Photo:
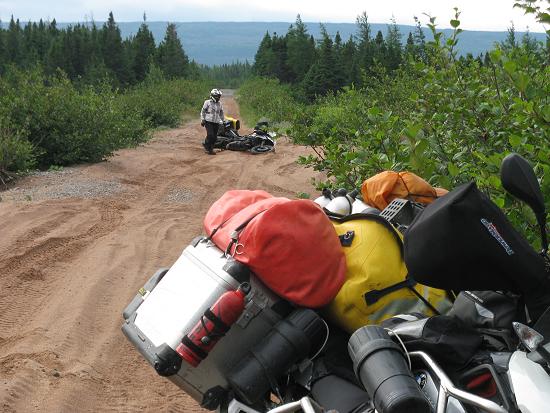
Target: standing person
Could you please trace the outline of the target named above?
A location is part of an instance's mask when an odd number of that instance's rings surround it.
[[[220,101],[222,93],[219,89],[213,89],[210,93],[210,98],[204,102],[201,112],[201,125],[205,127],[207,135],[203,144],[206,153],[213,155],[215,154],[213,148],[216,141],[219,125],[224,122],[224,114],[222,105]]]

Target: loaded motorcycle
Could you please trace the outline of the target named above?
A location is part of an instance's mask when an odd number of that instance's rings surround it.
[[[470,412],[475,411],[502,412],[543,412],[550,405],[549,346],[542,336],[550,337],[550,311],[536,310],[537,322],[531,327],[517,323],[512,326],[519,339],[518,347],[507,331],[489,332],[474,325],[468,332],[479,331],[485,340],[475,351],[483,356],[476,365],[458,372],[449,370],[434,354],[434,346],[423,347],[421,337],[425,334],[430,318],[411,319],[404,315],[404,321],[388,327],[366,326],[355,332],[348,343],[349,357],[341,344],[334,347],[348,363],[345,368],[356,380],[345,372],[331,372],[314,381],[312,371],[327,348],[329,333],[335,331],[312,310],[291,306],[271,291],[244,266],[226,255],[206,237],[196,238],[171,268],[159,270],[144,286],[125,310],[123,331],[127,337],[159,374],[167,377],[189,394],[205,408],[225,412],[318,412],[327,410],[390,413],[396,411]],[[539,217],[545,217],[544,206],[536,178],[528,165],[514,156],[503,165],[503,186],[512,193],[529,203]],[[482,317],[491,311],[474,301],[473,306]],[[546,234],[542,231],[545,254],[547,249]]]

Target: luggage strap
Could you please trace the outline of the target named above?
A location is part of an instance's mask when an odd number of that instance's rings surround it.
[[[371,305],[375,303],[385,296],[400,289],[407,288],[412,292],[431,310],[436,314],[440,316],[440,313],[427,299],[414,288],[417,283],[416,281],[407,275],[405,280],[389,286],[380,290],[373,290],[364,294],[365,301],[367,305]],[[403,242],[394,226],[387,220],[379,215],[368,213],[359,213],[357,214],[351,214],[344,217],[338,217],[328,214],[329,218],[337,222],[341,223],[357,219],[366,219],[378,222],[391,232],[399,246],[402,258],[403,256]],[[353,240],[352,230],[340,237],[341,246],[350,246]]]
[[[431,310],[436,314],[439,315],[441,314],[427,299],[414,288],[416,285],[418,283],[407,275],[404,281],[402,281],[387,287],[381,290],[372,290],[364,294],[365,301],[367,305],[373,305],[382,298],[387,295],[391,293],[399,290],[405,288],[409,289],[412,292]]]
[[[392,234],[399,246],[401,255],[403,258],[403,242],[394,226],[387,220],[383,217],[376,214],[368,213],[357,213],[344,216],[337,216],[333,213],[330,213],[325,210],[329,219],[334,221],[338,223],[343,223],[354,220],[359,220],[363,219],[377,222],[386,228]],[[350,246],[353,240],[353,236],[356,235],[350,233],[354,231],[347,231],[349,232],[340,237],[340,241],[342,246]]]
[[[224,253],[225,256],[232,255],[237,254],[237,247],[242,244],[238,244],[238,239],[240,234],[249,223],[255,218],[259,215],[268,210],[266,209],[258,212],[246,220],[242,223],[230,234],[231,240],[228,245]],[[236,250],[231,254],[231,250],[234,245]]]

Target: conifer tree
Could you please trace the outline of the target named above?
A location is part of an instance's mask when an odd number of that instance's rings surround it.
[[[23,56],[22,51],[22,43],[23,43],[21,26],[19,20],[15,21],[12,15],[11,18],[6,36],[6,49],[7,61],[15,64],[20,65],[22,61]]]
[[[426,42],[426,37],[424,32],[422,28],[420,20],[415,16],[414,19],[416,23],[415,29],[413,35],[415,46],[415,52],[418,59],[425,62],[427,61]]]
[[[84,75],[85,81],[90,84],[98,83],[109,79],[109,72],[103,60],[101,40],[101,30],[99,30],[93,21],[90,33],[90,59]]]
[[[2,28],[2,23],[0,19],[0,75],[3,73],[3,69],[7,58],[6,54],[5,45],[5,32]]]
[[[65,56],[62,45],[62,38],[59,36],[53,39],[47,54],[45,62],[46,73],[53,74],[59,68],[63,69],[65,65]]]
[[[272,40],[268,31],[263,38],[255,55],[255,62],[253,68],[254,73],[260,76],[274,76],[275,58],[274,53],[272,47]]]
[[[189,62],[177,33],[175,24],[169,23],[167,27],[164,39],[158,47],[157,61],[160,68],[167,78],[172,78],[183,77],[187,75],[189,70]]]
[[[373,56],[377,63],[381,64],[386,67],[387,50],[385,41],[381,29],[377,33],[373,43]]]
[[[103,26],[101,34],[101,44],[103,60],[107,68],[113,73],[115,77],[121,85],[126,85],[130,83],[129,63],[126,55],[124,51],[120,30],[115,21],[112,12],[110,12],[108,20]]]
[[[388,31],[386,41],[386,45],[387,49],[385,63],[387,68],[392,71],[398,68],[401,63],[402,59],[402,53],[401,34],[394,18],[392,18],[392,24],[388,26]]]
[[[291,82],[291,72],[288,66],[287,48],[286,39],[285,37],[279,37],[275,32],[272,38],[272,47],[274,59],[273,62],[274,62],[273,73],[280,81],[285,82]]]
[[[136,81],[140,82],[144,80],[147,74],[152,57],[153,58],[156,48],[154,38],[146,23],[146,17],[144,13],[144,19],[135,37],[133,38],[132,47],[134,54],[132,67]]]
[[[357,48],[352,36],[351,36],[345,44],[344,42],[343,48],[341,54],[344,65],[344,76],[346,80],[346,85],[359,84],[360,78],[360,73],[357,61]]]
[[[518,45],[518,43],[516,39],[515,31],[515,27],[513,23],[513,21],[511,25],[507,30],[507,35],[505,40],[501,43],[501,47],[505,50],[510,50],[515,49]]]
[[[405,47],[405,51],[406,55],[410,56],[414,56],[415,54],[415,49],[414,40],[412,32],[409,32],[406,43]]]
[[[325,27],[321,24],[321,33],[322,37],[319,49],[319,54],[317,62],[313,65],[311,67],[303,81],[303,87],[305,96],[311,99],[318,95],[323,95],[332,90],[336,90],[337,86],[337,81],[334,70],[335,60],[333,45],[333,41],[328,34]]]
[[[315,58],[315,45],[310,42],[310,37],[307,33],[307,27],[302,21],[300,15],[297,15],[295,26],[291,25],[286,35],[287,55],[287,62],[290,73],[291,82],[298,82],[302,81],[313,62]]]
[[[36,35],[36,39],[35,43],[36,45],[38,55],[41,62],[43,62],[47,53],[50,41],[46,30],[46,26],[43,20],[41,18],[37,26]]]
[[[364,70],[368,72],[373,63],[374,48],[373,41],[371,37],[371,30],[370,26],[366,12],[364,12],[357,17],[356,22],[358,29],[357,43],[358,51],[358,57],[359,67]]]
[[[337,30],[334,40],[333,48],[334,68],[335,88],[338,89],[349,83],[348,82],[346,75],[345,65],[346,63],[344,59],[343,52],[343,46],[341,37],[339,32]]]

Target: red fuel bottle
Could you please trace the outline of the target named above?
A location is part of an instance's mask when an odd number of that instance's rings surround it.
[[[219,340],[238,319],[244,310],[246,294],[250,291],[250,285],[247,283],[242,283],[236,291],[228,291],[221,295],[217,301],[208,309],[197,323],[187,335],[183,338],[176,351],[184,360],[194,367],[197,367]]]

